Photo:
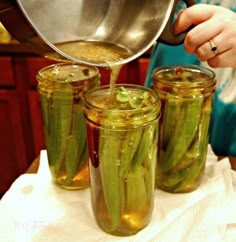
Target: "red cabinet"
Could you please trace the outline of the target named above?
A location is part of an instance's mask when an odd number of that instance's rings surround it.
[[[0,90],[0,153],[0,167],[1,165],[0,174],[0,194],[6,191],[14,180],[27,169],[27,155],[26,142],[24,138],[25,135],[23,131],[23,122],[20,104],[18,98],[16,91],[11,91]]]
[[[0,80],[0,86],[11,87],[15,87],[14,72],[13,74],[12,63],[12,58],[8,56],[5,56],[0,58],[0,75],[1,73]]]
[[[42,122],[40,122],[41,109],[40,111],[39,101],[35,85],[35,76],[38,70],[54,62],[42,58],[34,57],[29,57],[26,55],[18,55],[13,54],[9,55],[4,55],[0,56],[0,167],[0,194],[4,193],[18,176],[25,172],[33,160],[43,148],[44,139],[42,135]],[[31,91],[36,96],[35,98],[31,95]]]

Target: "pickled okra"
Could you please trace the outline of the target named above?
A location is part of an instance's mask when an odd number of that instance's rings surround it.
[[[66,185],[70,185],[69,186],[73,183],[73,179],[78,171],[80,171],[88,160],[88,155],[83,157],[82,156],[86,146],[87,146],[86,127],[84,118],[83,113],[83,105],[81,104],[82,105],[77,105],[73,108],[72,113],[71,126],[71,130],[69,134],[68,141],[68,146],[65,158],[66,174]]]
[[[99,74],[96,68],[73,64],[68,64],[57,64],[46,67],[39,71],[36,77],[38,81],[38,88],[40,95],[42,112],[43,114],[45,140],[48,157],[49,165],[53,180],[56,184],[63,188],[70,189],[82,189],[88,187],[89,183],[88,164],[88,154],[87,147],[86,126],[83,111],[83,97],[86,91],[99,85]]]
[[[185,179],[180,182],[177,187],[175,187],[174,191],[177,192],[184,190],[187,186],[192,184],[194,182],[198,184],[199,184],[203,175],[205,167],[205,161],[207,153],[208,141],[208,129],[210,121],[210,109],[211,103],[209,99],[207,99],[205,104],[202,110],[201,117],[199,124],[199,129],[202,132],[198,132],[196,146],[198,146],[198,153],[195,157],[194,163],[193,161],[191,165],[192,166],[187,167],[186,175]]]
[[[159,103],[154,104],[155,98],[145,90],[138,88],[133,89],[133,85],[127,87],[122,85],[116,87],[111,99],[108,91],[104,94],[102,87],[100,95],[98,88],[98,94],[90,100],[85,97],[85,115],[90,131],[92,127],[91,138],[88,140],[90,152],[93,161],[96,154],[98,160],[98,166],[90,162],[91,186],[91,192],[93,208],[94,213],[99,226],[106,232],[116,235],[133,235],[148,224],[153,206],[156,160],[158,118],[159,116]],[[89,109],[88,100],[93,106],[96,106],[96,110]],[[97,140],[97,135],[99,133],[99,140]]]
[[[55,123],[51,124],[55,130],[53,130],[54,137],[50,138],[55,141],[57,149],[58,149],[57,158],[52,163],[52,167],[55,177],[59,176],[61,171],[60,170],[62,166],[65,159],[68,145],[68,136],[70,132],[72,116],[72,105],[67,106],[64,102],[67,102],[64,100],[59,100],[55,98],[50,112],[54,112],[54,122]],[[72,103],[73,98],[71,97],[70,101],[68,102]],[[53,150],[50,152],[55,153]]]
[[[42,106],[44,117],[45,128],[45,132],[47,143],[47,147],[50,163],[50,167],[53,174],[57,182],[61,183],[60,177],[63,175],[65,178],[64,186],[70,187],[73,183],[73,180],[77,173],[83,168],[85,164],[88,160],[88,155],[85,155],[82,160],[83,151],[86,150],[87,143],[86,130],[85,122],[83,114],[83,104],[73,104],[73,96],[70,98],[66,97],[65,99],[61,98],[60,99],[52,97],[50,102],[48,99],[48,103],[50,103],[50,108],[45,102]],[[50,109],[48,112],[48,107]],[[42,99],[44,102],[46,101]]]
[[[188,149],[195,135],[198,128],[199,118],[200,120],[200,114],[202,102],[202,98],[198,99],[192,100],[182,104],[180,113],[177,117],[176,124],[171,136],[167,142],[167,146],[162,157],[161,164],[161,169],[164,173],[175,167],[178,161],[181,159]],[[164,135],[165,138],[165,134]]]
[[[143,131],[142,136],[140,140],[139,146],[137,150],[134,158],[135,162],[133,165],[133,169],[136,170],[142,163],[148,155],[151,146],[154,139],[154,138],[156,127],[155,127],[152,125],[148,126],[150,127],[145,127]]]
[[[156,69],[153,74],[153,87],[159,95],[162,105],[162,118],[160,123],[159,138],[159,150],[156,174],[156,183],[157,187],[169,192],[190,192],[197,188],[201,181],[204,173],[208,143],[208,134],[211,111],[212,100],[212,96],[215,86],[214,73],[205,68],[193,66],[177,67],[171,66]]]
[[[143,209],[144,206],[145,208],[148,201],[147,193],[146,189],[145,176],[145,170],[146,169],[141,166],[139,166],[135,171],[131,171],[127,176],[126,187],[126,210],[130,212],[135,211],[139,211]]]
[[[123,208],[124,197],[122,191],[122,186],[123,186],[122,182],[119,178],[119,167],[117,164],[119,161],[120,150],[122,145],[122,142],[125,136],[123,131],[112,132],[109,130],[104,130],[100,133],[99,146],[99,160],[101,180],[103,190],[103,194],[106,206],[108,211],[110,215],[110,223],[107,231],[113,231],[120,225],[121,215]]]
[[[119,175],[122,176],[126,176],[129,171],[132,165],[132,162],[137,150],[139,146],[143,131],[139,129],[133,129],[132,131],[126,132],[126,134],[123,140],[121,147],[120,158],[120,162]],[[129,152],[127,152],[127,149],[129,149]]]
[[[163,127],[160,135],[162,136],[163,142],[163,146],[164,150],[167,146],[170,139],[171,139],[173,130],[174,130],[177,122],[176,121],[177,117],[179,117],[181,109],[182,103],[183,101],[179,98],[174,95],[168,94],[166,100],[163,113],[163,118],[162,125]]]

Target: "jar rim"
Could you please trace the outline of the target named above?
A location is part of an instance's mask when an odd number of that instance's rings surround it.
[[[145,106],[142,106],[135,108],[120,109],[115,107],[109,108],[108,109],[106,105],[102,106],[99,105],[100,101],[97,105],[93,103],[93,96],[101,100],[104,98],[109,97],[110,91],[110,85],[104,85],[96,88],[87,92],[84,97],[84,104],[85,108],[84,112],[85,116],[88,120],[94,124],[96,124],[108,127],[114,127],[118,128],[125,127],[133,127],[142,126],[146,123],[158,119],[160,116],[161,103],[158,95],[155,91],[150,88],[135,84],[115,84],[115,91],[120,87],[124,87],[128,90],[141,91],[141,90],[146,91],[150,94],[153,100]]]
[[[84,64],[76,63],[56,63],[47,66],[39,70],[36,76],[42,80],[46,79],[52,83],[62,83],[60,84],[66,83],[70,83],[87,80],[93,78],[98,75],[99,75],[99,70],[97,67],[93,66],[89,66]],[[83,70],[81,71],[88,69],[88,70],[92,70],[94,71],[93,73],[83,77],[76,79],[67,81],[63,80],[59,80],[53,79],[48,80],[44,75],[45,71],[56,70],[56,68],[65,68],[67,67],[78,68],[78,70]]]
[[[194,65],[166,65],[155,68],[152,73],[152,78],[153,80],[164,84],[170,86],[180,87],[182,88],[186,87],[187,88],[191,87],[200,88],[204,87],[215,86],[216,82],[215,78],[216,76],[214,72],[206,67]],[[172,71],[176,71],[177,69],[178,68],[182,68],[185,70],[192,71],[192,72],[205,74],[208,78],[204,78],[204,81],[195,79],[193,82],[175,81],[166,80],[161,78],[159,80],[158,75],[158,74],[167,72]]]
[[[152,97],[154,97],[154,102],[151,104],[145,107],[142,107],[142,110],[149,109],[150,109],[151,106],[156,106],[154,105],[160,104],[159,96],[158,95],[155,91],[150,88],[143,86],[135,84],[115,84],[115,88],[123,87],[131,89],[137,89],[147,91],[150,93],[151,93]],[[105,110],[103,108],[96,106],[90,102],[89,101],[89,97],[91,94],[92,93],[98,93],[110,89],[110,85],[102,85],[104,86],[95,87],[97,88],[88,91],[85,96],[84,99],[85,104],[89,107],[95,109],[93,110],[101,111]],[[113,112],[114,110],[118,113],[122,113],[124,112],[124,110],[118,109],[106,109],[106,110],[107,111]],[[137,112],[137,109],[127,109],[125,111],[132,112]]]

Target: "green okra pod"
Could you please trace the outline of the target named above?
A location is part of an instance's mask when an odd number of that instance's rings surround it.
[[[129,170],[132,165],[133,160],[135,153],[136,153],[139,146],[143,130],[139,128],[137,128],[130,131],[128,131],[125,136],[122,143],[121,147],[120,158],[120,163],[119,176],[122,177],[126,176]]]
[[[81,160],[82,153],[86,144],[87,137],[86,134],[86,124],[84,119],[82,106],[76,105],[73,106],[72,114],[70,138],[68,141],[68,145],[67,147],[65,159],[66,173],[66,184],[70,186],[72,182],[74,177],[78,171],[78,167]]]
[[[183,180],[185,179],[186,175],[186,170],[184,169],[181,170],[177,171],[173,173],[169,172],[165,173],[158,173],[157,171],[157,182],[159,185],[160,183],[162,188],[165,188],[165,190],[173,190],[173,188]]]
[[[41,95],[40,98],[41,105],[42,109],[43,121],[44,128],[46,132],[45,133],[46,136],[49,136],[50,134],[50,111],[51,101],[51,97],[48,97],[44,95]],[[46,140],[47,142],[47,139]]]
[[[145,168],[140,166],[136,169],[137,170],[128,173],[126,183],[126,210],[130,212],[134,211],[136,212],[146,207],[147,199],[147,194],[145,180]]]
[[[51,128],[52,132],[52,139],[55,143],[50,145],[57,148],[56,149],[52,148],[51,152],[56,156],[56,160],[53,162],[56,162],[52,165],[55,176],[56,177],[58,176],[62,165],[65,160],[65,157],[68,145],[68,142],[70,138],[70,134],[72,119],[72,108],[73,98],[72,95],[69,101],[67,96],[65,99],[61,98],[57,98],[53,99],[53,105],[51,110],[53,114],[54,118]],[[59,153],[54,153],[54,152],[58,152]],[[66,103],[70,103],[69,105]]]
[[[172,169],[183,156],[189,147],[192,141],[197,130],[199,121],[202,102],[202,98],[192,100],[188,100],[184,105],[183,103],[180,114],[176,121],[177,123],[175,129],[172,134],[171,140],[170,140],[161,161],[159,159],[160,168],[164,173]]]
[[[192,165],[192,163],[196,161],[200,155],[201,151],[200,150],[200,145],[201,139],[200,141],[201,135],[200,127],[201,119],[198,126],[198,129],[196,133],[192,142],[182,158],[171,171],[174,173],[186,168]]]
[[[198,157],[190,167],[186,169],[186,176],[184,180],[175,188],[175,192],[178,192],[182,190],[187,186],[189,186],[200,178],[203,174],[203,172],[205,168],[205,164],[207,152],[208,142],[208,134],[210,119],[210,109],[203,109],[201,114],[201,118],[199,124],[199,143],[199,155]]]
[[[120,152],[122,143],[125,136],[125,131],[116,131],[112,129],[100,129],[99,146],[99,167],[101,178],[102,187],[104,199],[106,206],[110,216],[110,220],[109,231],[115,231],[119,226],[122,212],[124,204],[124,196],[122,191],[123,189],[123,182],[122,178],[120,178],[119,174]]]
[[[133,169],[136,170],[144,161],[147,156],[151,146],[153,142],[153,140],[155,133],[156,128],[154,125],[150,125],[146,127],[143,127],[144,130],[143,131],[140,143],[137,151],[134,158],[134,162]]]
[[[88,149],[87,138],[81,155],[80,161],[78,165],[77,170],[80,171],[84,168],[87,163],[89,158],[88,157]]]
[[[171,140],[173,132],[174,129],[175,131],[176,123],[177,123],[176,120],[179,116],[181,109],[181,108],[183,101],[182,99],[177,97],[170,94],[167,94],[165,103],[164,107],[163,116],[162,126],[163,126],[161,130],[162,134],[161,133],[162,139],[162,149],[166,149],[167,146],[169,141]]]
[[[151,201],[154,195],[155,186],[155,182],[157,161],[157,145],[158,133],[159,132],[155,132],[155,136],[154,136],[152,145],[151,145],[149,154],[148,155],[145,159],[144,162],[144,166],[146,169],[145,180],[147,197],[148,201]],[[156,131],[158,131],[156,123],[152,124],[156,126]]]
[[[51,106],[52,98],[45,95],[40,95],[40,99],[42,112],[43,117],[44,133],[46,146],[48,151],[47,154],[52,164],[56,163],[53,161],[55,160],[53,156],[51,154],[52,152],[50,151],[52,147],[51,146],[50,144],[51,142],[50,136],[52,135],[50,126],[51,128],[52,119],[51,110]]]
[[[203,168],[204,170],[205,162],[202,158],[200,158],[194,162],[191,166],[186,168],[185,170],[185,174],[184,178],[178,185],[174,190],[174,192],[180,192],[186,187],[190,185],[197,179],[198,179],[199,175],[202,174]]]

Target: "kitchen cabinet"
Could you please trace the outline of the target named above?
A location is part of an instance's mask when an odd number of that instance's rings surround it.
[[[19,103],[17,92],[13,90],[0,90],[0,146],[0,167],[1,165],[0,174],[0,193],[4,193],[10,185],[20,174],[24,172],[27,167],[27,154],[26,143],[24,138],[22,113],[21,112],[20,101]]]
[[[28,97],[31,92],[35,92],[37,94],[36,88],[32,84],[34,81],[34,75],[38,70],[53,62],[39,57],[28,54],[16,54],[11,52],[6,54],[0,52],[0,167],[0,195],[6,191],[17,177],[26,171],[32,161],[38,154],[38,150],[42,149],[42,146],[37,146],[37,143],[34,143],[40,136],[42,128],[42,124],[38,125],[38,129],[37,134],[33,135],[31,128],[37,126],[40,114],[35,115],[35,120],[31,120],[31,113],[37,112],[31,107],[35,103],[31,103]]]
[[[55,63],[55,61],[49,60],[31,53],[30,51],[18,44],[8,45],[0,45],[0,167],[0,194],[4,193],[18,176],[25,172],[35,158],[40,154],[40,150],[45,149],[42,114],[41,109],[39,95],[37,88],[37,82],[35,78],[38,71],[48,65]],[[144,84],[145,76],[148,66],[149,58],[140,58],[123,66],[118,79],[118,83]],[[108,69],[100,68],[102,86],[109,84],[110,73]]]

